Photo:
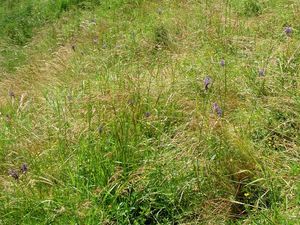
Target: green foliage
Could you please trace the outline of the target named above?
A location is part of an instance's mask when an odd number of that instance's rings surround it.
[[[9,1],[2,5],[2,9],[4,12],[0,19],[0,25],[2,28],[0,34],[3,38],[9,37],[7,38],[15,44],[20,45],[25,45],[33,36],[37,29],[46,23],[48,23],[58,18],[62,13],[71,9],[71,7],[76,7],[84,9],[89,5],[95,5],[100,4],[100,0],[92,0],[88,1],[80,0],[70,0],[48,1],[39,1],[25,0],[18,3],[13,3]]]
[[[262,12],[262,4],[258,1],[260,0],[245,0],[244,3],[244,14],[248,16],[257,16],[261,14]]]
[[[61,0],[55,1],[9,0],[0,5],[0,51],[0,95],[0,224],[232,224],[298,224],[300,194],[299,177],[300,173],[299,144],[300,119],[299,64],[299,42],[297,25],[300,2],[288,3],[284,0],[264,1],[245,0],[215,1],[173,1],[117,0],[105,1]],[[292,35],[286,35],[283,28],[287,25],[293,28]],[[219,116],[213,104],[217,103],[223,113]],[[204,79],[207,75],[211,78],[206,89]],[[21,165],[28,164],[28,171],[22,172]]]
[[[154,29],[154,36],[155,48],[158,49],[162,49],[169,48],[171,43],[169,33],[167,29],[164,25],[160,25]]]
[[[14,43],[21,45],[25,44],[28,39],[32,37],[33,33],[33,29],[35,26],[37,22],[33,16],[33,4],[30,2],[29,4],[24,6],[21,8],[15,8],[8,13],[1,22],[1,24],[3,28],[2,32],[5,32],[2,36],[6,34]]]

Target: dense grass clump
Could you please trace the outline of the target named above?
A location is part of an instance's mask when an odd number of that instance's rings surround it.
[[[14,1],[6,0],[0,6],[0,24],[1,28],[0,33],[1,43],[1,55],[6,60],[1,60],[0,65],[7,71],[14,71],[16,67],[20,66],[27,61],[26,53],[22,49],[29,44],[33,37],[39,32],[40,28],[48,24],[53,24],[59,18],[65,13],[70,10],[78,11],[78,9],[85,10],[90,10],[101,3],[99,0],[92,0],[88,1],[78,0],[40,1],[41,0],[36,1],[30,0]],[[51,32],[50,37],[55,38],[56,32]]]
[[[269,1],[247,0],[209,1],[203,0],[175,1],[113,0],[109,1],[85,0],[34,1],[30,0],[5,1],[0,4],[0,207],[0,224],[228,224],[300,224],[300,159],[299,155],[300,107],[300,61],[299,22],[300,2],[280,0]]]
[[[244,1],[244,11],[245,15],[250,16],[257,16],[261,14],[262,12],[262,4],[257,0],[248,0]]]
[[[101,3],[97,0],[90,1],[74,0],[46,1],[37,1],[28,0],[17,3],[13,1],[5,1],[2,6],[1,5],[3,13],[0,19],[0,24],[2,28],[0,34],[2,38],[8,37],[11,42],[18,45],[23,45],[27,43],[33,36],[37,29],[46,23],[50,22],[56,19],[64,12],[68,10],[72,7],[86,8],[87,6]]]

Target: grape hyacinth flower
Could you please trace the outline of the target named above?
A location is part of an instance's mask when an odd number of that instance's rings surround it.
[[[219,117],[222,117],[223,113],[221,108],[220,107],[217,103],[213,103],[213,111],[216,112]]]
[[[225,60],[223,58],[220,62],[220,65],[223,67],[225,67]]]
[[[259,69],[259,76],[261,76],[261,77],[265,75],[265,69]]]
[[[24,175],[28,170],[28,167],[26,163],[23,163],[21,167],[21,171]]]
[[[19,176],[16,170],[13,169],[9,171],[9,175],[15,179],[16,180],[20,179],[19,178]]]
[[[285,30],[286,35],[289,36],[291,35],[293,31],[291,27],[286,27]]]
[[[206,92],[208,90],[209,86],[210,85],[212,81],[211,77],[207,76],[206,76],[204,80],[204,85]]]

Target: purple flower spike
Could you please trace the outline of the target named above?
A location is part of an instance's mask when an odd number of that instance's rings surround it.
[[[216,112],[219,117],[222,117],[223,113],[221,108],[220,107],[217,103],[213,103],[213,111]]]
[[[204,84],[206,92],[208,90],[209,86],[210,85],[212,81],[211,77],[207,76],[206,76],[204,80]]]
[[[9,91],[9,95],[11,98],[15,98],[16,97],[14,92],[11,90]]]
[[[101,134],[103,133],[104,129],[104,125],[102,124],[100,124],[98,128],[98,133]]]
[[[293,31],[291,27],[286,27],[285,30],[286,35],[289,36],[291,35]]]
[[[151,116],[151,113],[150,112],[146,112],[145,114],[145,118],[146,116],[147,118]]]
[[[259,69],[259,76],[265,76],[265,69]]]
[[[24,175],[28,170],[28,167],[26,163],[23,163],[21,167],[21,171]]]
[[[220,61],[220,64],[223,68],[225,65],[225,60],[223,59]]]
[[[19,176],[16,170],[13,169],[9,171],[9,175],[15,179],[16,180],[20,179],[19,178]]]

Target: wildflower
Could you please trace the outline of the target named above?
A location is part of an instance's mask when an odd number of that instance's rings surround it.
[[[210,85],[212,81],[211,77],[207,76],[206,76],[204,80],[204,84],[205,90],[208,90],[209,86]]]
[[[101,134],[102,134],[104,130],[104,126],[102,125],[103,124],[99,125],[98,129],[98,133]]]
[[[259,76],[264,76],[265,74],[265,69],[259,69],[258,73],[259,71]]]
[[[11,90],[10,89],[9,93],[8,93],[11,98],[15,98],[16,97],[14,92]]]
[[[291,35],[293,31],[291,27],[286,27],[285,30],[286,35],[289,36]]]
[[[24,175],[28,170],[28,167],[26,163],[23,163],[21,167],[21,171]]]
[[[151,113],[150,112],[146,112],[145,114],[145,118],[146,116],[147,118],[151,116]]]
[[[219,117],[223,117],[222,116],[223,113],[221,108],[220,107],[217,103],[213,103],[213,111],[216,112]]]
[[[223,59],[220,61],[220,64],[223,68],[225,65],[225,60]]]
[[[19,176],[16,170],[12,169],[9,171],[9,175],[15,179],[16,180],[20,179],[19,178]]]

